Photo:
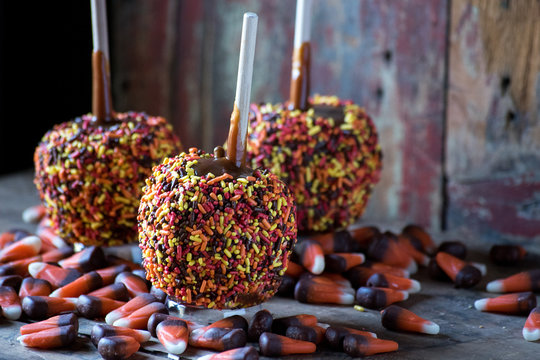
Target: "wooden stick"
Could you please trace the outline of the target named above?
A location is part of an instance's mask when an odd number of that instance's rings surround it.
[[[306,110],[308,106],[308,99],[310,88],[310,66],[311,58],[309,41],[310,41],[311,14],[312,0],[298,0],[297,3],[295,26],[294,47],[292,61],[290,96],[290,106],[294,109]]]
[[[113,120],[113,116],[112,100],[110,78],[109,53],[106,7],[105,0],[91,0],[93,43],[94,47],[92,57],[93,81],[92,111],[93,115],[93,119],[96,123],[101,124]]]
[[[254,56],[256,41],[256,35],[258,18],[255,13],[248,12],[244,14],[242,32],[239,63],[236,93],[233,112],[231,116],[231,120],[227,144],[227,155],[228,159],[234,162],[237,167],[245,166],[247,131],[249,115],[249,106],[252,80]]]

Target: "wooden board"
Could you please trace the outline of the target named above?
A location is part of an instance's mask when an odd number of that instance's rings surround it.
[[[539,120],[540,88],[540,4],[533,0],[509,1],[470,0],[453,0],[452,5],[452,20],[450,28],[450,59],[448,101],[448,123],[446,149],[446,171],[448,178],[448,228],[466,227],[473,229],[481,236],[492,241],[510,241],[540,244],[540,124]]]
[[[436,336],[405,334],[386,330],[381,326],[379,313],[374,310],[359,312],[348,306],[314,305],[299,303],[292,299],[274,298],[264,304],[247,310],[245,316],[249,319],[258,309],[266,308],[276,317],[305,313],[316,315],[320,322],[357,328],[364,328],[377,333],[380,338],[395,340],[400,344],[399,352],[373,357],[379,359],[494,359],[512,359],[536,358],[539,344],[527,342],[520,336],[525,317],[489,314],[476,311],[473,307],[475,299],[492,296],[482,291],[488,281],[508,275],[519,270],[538,266],[540,259],[539,255],[530,255],[520,268],[512,269],[490,266],[486,278],[473,290],[455,289],[450,283],[434,282],[422,271],[413,277],[421,281],[422,292],[411,295],[410,299],[400,304],[422,316],[439,324],[441,328],[441,334]],[[93,322],[83,319],[79,336],[75,345],[67,349],[52,351],[38,351],[25,348],[16,341],[21,323],[4,320],[0,321],[0,360],[17,358],[47,360],[76,359],[98,359],[99,355],[88,339]],[[26,172],[0,178],[0,232],[13,228],[25,228],[32,230],[33,226],[22,224],[20,214],[24,208],[38,202],[32,183],[32,173]],[[435,238],[439,241],[457,238],[469,243],[470,259],[488,263],[487,254],[488,246],[468,232],[436,234]],[[154,339],[131,359],[166,359],[167,355],[162,346]],[[202,323],[208,323],[219,319],[224,315],[220,311],[203,311],[188,312],[185,316]],[[343,359],[348,357],[343,354],[326,350],[322,350],[312,355],[289,357],[293,359]],[[210,352],[190,348],[181,358],[191,359]],[[398,230],[404,223],[396,223],[391,225],[379,224],[383,229]]]

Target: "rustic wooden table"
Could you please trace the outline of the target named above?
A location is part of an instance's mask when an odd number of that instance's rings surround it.
[[[372,358],[383,359],[529,359],[538,358],[539,344],[525,341],[520,334],[526,317],[510,316],[482,313],[474,309],[473,304],[476,299],[493,296],[483,291],[487,282],[539,264],[539,256],[530,253],[520,268],[502,268],[489,265],[487,275],[474,290],[454,289],[450,284],[431,281],[423,270],[413,276],[422,282],[422,291],[400,304],[416,313],[439,324],[442,331],[438,336],[406,334],[389,331],[383,328],[377,311],[369,310],[362,312],[354,310],[351,306],[311,305],[299,303],[291,299],[275,298],[264,304],[246,311],[245,316],[249,318],[257,311],[263,308],[267,309],[276,317],[305,313],[316,315],[321,322],[352,327],[365,328],[377,333],[380,338],[395,340],[399,343],[399,350],[394,353],[377,355]],[[82,319],[77,343],[70,348],[52,351],[33,350],[24,347],[16,340],[19,334],[19,327],[24,323],[16,321],[0,320],[0,359],[99,359],[99,355],[89,340],[89,335],[94,322]],[[39,201],[32,181],[32,172],[28,171],[11,175],[0,177],[0,232],[15,228],[24,228],[31,231],[36,227],[21,222],[21,211]],[[446,233],[435,236],[438,241],[458,238],[469,244],[470,259],[488,264],[487,251],[490,245],[477,243],[471,234],[456,234]],[[165,359],[168,355],[158,341],[154,339],[134,355],[131,359]],[[200,322],[215,321],[224,315],[218,311],[198,311],[186,315]],[[345,354],[323,351],[309,356],[286,357],[292,359],[335,359],[348,358]],[[180,358],[194,358],[210,352],[190,348]]]

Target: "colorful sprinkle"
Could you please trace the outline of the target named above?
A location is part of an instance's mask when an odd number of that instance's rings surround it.
[[[146,182],[139,210],[139,239],[148,279],[158,288],[180,303],[211,308],[235,308],[253,306],[270,298],[278,289],[281,279],[280,272],[287,267],[289,255],[296,240],[295,204],[287,186],[274,175],[267,171],[254,170],[253,176],[237,177],[209,174],[197,177],[193,168],[199,159],[213,156],[193,148],[177,157],[165,159],[162,164],[154,168],[154,173]],[[277,202],[281,203],[281,209],[277,209]]]
[[[36,170],[35,182],[54,229],[60,237],[71,243],[81,243],[85,245],[117,245],[137,241],[137,210],[144,181],[151,173],[152,166],[157,164],[165,157],[181,152],[181,144],[164,118],[148,116],[142,113],[116,113],[118,121],[109,127],[93,126],[92,116],[88,114],[69,122],[59,124],[46,134],[36,149],[34,159]]]
[[[251,106],[255,113],[250,122],[251,129],[248,141],[248,158],[253,168],[265,168],[277,175],[288,184],[296,199],[298,230],[303,231],[325,231],[346,226],[352,223],[362,215],[373,187],[379,180],[380,176],[382,155],[375,127],[372,121],[362,108],[349,101],[341,101],[336,97],[319,96],[315,95],[311,105],[342,106],[344,111],[344,120],[316,116],[313,107],[306,112],[287,110],[283,104]]]

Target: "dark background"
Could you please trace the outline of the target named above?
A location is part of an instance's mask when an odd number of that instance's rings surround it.
[[[89,1],[37,1],[29,3],[22,1],[0,1],[0,174],[32,167],[33,150],[45,132],[55,124],[91,111],[91,59],[92,45]]]

